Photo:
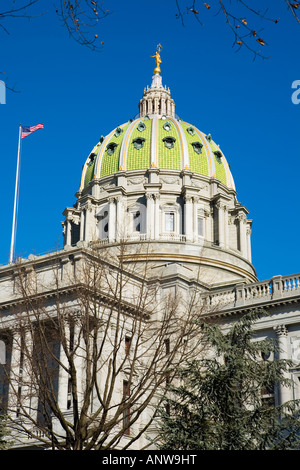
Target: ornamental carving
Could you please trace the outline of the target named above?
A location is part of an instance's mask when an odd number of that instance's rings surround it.
[[[207,185],[203,185],[203,183],[197,180],[193,179],[192,179],[191,183],[193,187],[195,187],[199,189],[203,189],[205,190],[207,189]]]
[[[148,180],[143,176],[135,176],[137,177],[132,177],[127,179],[128,186],[129,185],[134,185],[144,183]]]
[[[161,181],[167,184],[179,184],[180,181],[179,178],[170,176],[164,176],[160,178],[160,182]]]

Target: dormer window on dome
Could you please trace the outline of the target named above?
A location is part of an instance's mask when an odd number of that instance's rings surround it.
[[[138,138],[133,139],[133,144],[135,148],[139,150],[140,149],[144,146],[145,139],[143,138],[138,137]]]
[[[117,144],[113,142],[107,145],[106,150],[108,154],[109,155],[113,155],[118,145],[119,144]]]
[[[89,159],[88,166],[91,166],[94,162],[94,158],[95,160],[96,155],[95,153],[91,153]]]
[[[192,145],[194,150],[197,154],[201,154],[202,150],[203,144],[199,142],[192,142],[192,144],[190,145]]]
[[[215,151],[214,152],[214,153],[218,162],[219,162],[220,164],[222,155],[221,151],[217,150]]]
[[[162,139],[164,143],[166,148],[171,149],[173,148],[176,140],[174,137],[165,137]]]
[[[119,137],[122,133],[123,132],[122,128],[118,127],[117,128],[114,134],[115,137]]]

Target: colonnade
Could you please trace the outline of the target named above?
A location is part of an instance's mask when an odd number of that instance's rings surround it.
[[[180,239],[193,243],[201,243],[205,241],[223,249],[233,249],[240,252],[241,256],[251,262],[251,221],[248,220],[243,207],[231,209],[229,202],[220,200],[212,203],[203,200],[199,197],[187,194],[178,202],[176,198],[160,194],[159,190],[146,192],[145,205],[133,202],[134,207],[140,207],[141,217],[143,221],[143,228],[140,233],[150,240],[159,240],[161,236],[165,239],[168,235],[174,239]],[[108,225],[107,238],[110,243],[133,235],[133,224],[131,220],[133,212],[130,208],[129,198],[123,195],[113,195],[108,198],[106,204],[108,216]],[[90,241],[101,237],[100,232],[96,230],[95,211],[90,200],[86,205],[82,206],[78,214],[74,214],[73,208],[68,212],[65,222],[65,245],[71,245],[71,223],[80,223],[80,241]],[[174,218],[174,228],[172,233],[165,228],[165,213],[172,213]]]

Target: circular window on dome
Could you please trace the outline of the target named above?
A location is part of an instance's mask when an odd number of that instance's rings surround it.
[[[134,148],[138,149],[138,150],[142,148],[144,145],[145,140],[146,139],[138,137],[140,138],[135,138],[133,141]]]
[[[199,142],[192,142],[193,149],[197,154],[201,154],[202,150],[203,144]]]
[[[168,133],[171,129],[171,127],[172,127],[170,122],[168,121],[166,121],[163,126],[164,130],[168,131]]]
[[[174,137],[165,137],[162,139],[164,143],[166,148],[171,149],[173,148],[176,140]]]
[[[137,127],[138,131],[143,132],[146,128],[145,124],[143,123],[145,122],[140,122]]]
[[[118,137],[122,134],[123,130],[119,127],[118,126],[114,134],[117,138]]]
[[[106,150],[108,154],[109,155],[113,155],[118,145],[119,144],[113,143],[109,143],[106,148]]]
[[[195,129],[191,126],[187,128],[187,132],[191,135],[193,136],[195,133]]]

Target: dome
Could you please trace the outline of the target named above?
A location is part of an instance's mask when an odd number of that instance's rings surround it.
[[[127,171],[145,170],[152,168],[181,172],[183,170],[210,178],[215,178],[228,188],[235,190],[235,186],[227,160],[217,144],[213,140],[210,134],[205,134],[187,121],[180,119],[175,113],[175,104],[171,96],[170,89],[162,85],[162,78],[159,72],[160,68],[155,67],[151,87],[144,88],[144,93],[139,105],[139,114],[136,118],[116,127],[105,137],[101,137],[97,145],[93,148],[84,165],[81,179],[80,190],[84,189],[93,180],[113,175],[121,171]]]
[[[247,218],[248,209],[238,201],[234,182],[229,165],[222,151],[210,134],[202,132],[189,120],[180,119],[175,112],[175,103],[168,88],[162,84],[158,55],[151,86],[144,89],[143,95],[139,103],[139,112],[136,117],[116,126],[94,146],[83,167],[76,205],[65,209],[63,227],[65,249],[76,245],[118,251],[119,244],[124,242],[134,251],[126,256],[126,263],[144,269],[145,260],[152,276],[170,276],[171,265],[184,280],[187,273],[191,273],[205,285],[216,286],[238,281],[251,282],[256,280],[255,270],[251,262],[251,234],[252,220]]]
[[[180,171],[187,170],[193,173],[217,179],[230,189],[235,189],[233,178],[227,160],[217,144],[212,139],[210,134],[206,135],[195,126],[184,120],[166,115],[153,114],[139,117],[116,127],[106,137],[102,137],[99,142],[93,149],[86,161],[82,174],[80,189],[84,188],[95,178],[102,178],[123,171],[145,170],[155,167],[159,169]]]

